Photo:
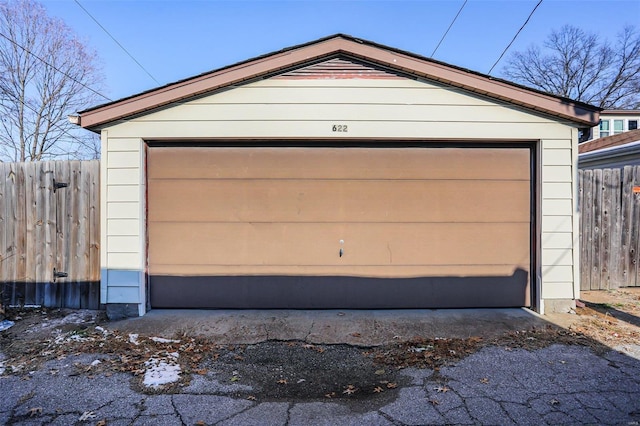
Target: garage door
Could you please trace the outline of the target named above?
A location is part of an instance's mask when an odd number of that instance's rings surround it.
[[[531,218],[531,160],[529,147],[492,148],[482,147],[437,148],[175,147],[154,147],[148,149],[148,266],[151,305],[155,307],[196,308],[432,308],[529,306],[529,289]]]

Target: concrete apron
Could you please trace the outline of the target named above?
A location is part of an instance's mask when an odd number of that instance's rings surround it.
[[[440,338],[494,337],[509,331],[517,331],[546,327],[553,324],[541,316],[525,308],[506,309],[456,309],[434,310],[190,310],[156,309],[141,317],[111,322],[109,328],[131,333],[137,333],[170,338],[179,335],[208,337],[222,344],[252,344],[272,340],[288,341],[297,340],[315,344],[346,344],[362,346],[375,346],[418,337],[429,338]]]

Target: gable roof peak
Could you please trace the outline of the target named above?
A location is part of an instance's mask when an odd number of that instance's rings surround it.
[[[169,84],[138,94],[79,112],[79,124],[85,128],[97,131],[104,125],[181,101],[253,80],[272,76],[340,55],[362,60],[389,70],[454,87],[570,121],[583,126],[597,125],[600,108],[580,102],[552,95],[459,67],[447,64],[415,54],[344,34],[338,33],[311,42],[287,48]]]

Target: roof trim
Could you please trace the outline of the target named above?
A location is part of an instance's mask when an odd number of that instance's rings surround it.
[[[403,73],[430,80],[517,105],[573,122],[580,125],[595,126],[598,122],[600,108],[584,103],[556,96],[462,68],[450,65],[414,54],[341,34],[337,34],[308,43],[288,48],[199,75],[79,112],[81,127],[96,131],[100,126],[153,110],[163,106],[252,80],[269,76],[304,64],[318,61],[332,56],[341,55],[363,60]]]
[[[601,111],[601,115],[640,115],[640,109],[606,109]]]

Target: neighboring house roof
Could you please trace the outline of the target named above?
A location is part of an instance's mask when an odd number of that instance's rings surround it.
[[[235,64],[112,102],[81,111],[77,124],[91,130],[98,130],[101,126],[144,113],[176,102],[210,93],[224,88],[259,79],[265,78],[313,63],[337,57],[347,57],[362,60],[407,75],[439,82],[446,85],[456,87],[491,98],[503,101],[585,126],[593,126],[598,124],[600,108],[584,103],[553,95],[503,80],[407,52],[342,34],[337,34],[308,43],[292,47]]]
[[[640,129],[629,131],[614,135],[591,140],[579,145],[579,153],[581,154],[607,148],[617,147],[634,142],[640,141]]]
[[[615,168],[622,169],[627,166],[640,165],[640,130],[633,130],[627,132],[592,140],[579,145],[579,149],[578,164],[580,169],[611,168]]]

